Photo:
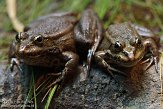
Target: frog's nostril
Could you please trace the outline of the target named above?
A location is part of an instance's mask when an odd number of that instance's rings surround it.
[[[125,51],[123,51],[123,54],[126,56],[128,56],[128,53]]]

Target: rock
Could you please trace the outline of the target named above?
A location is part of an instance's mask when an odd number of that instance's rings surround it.
[[[0,91],[4,93],[0,93],[0,108],[6,108],[4,109],[9,108],[16,109],[20,109],[20,107],[24,105],[22,105],[24,102],[24,98],[28,95],[25,95],[27,94],[22,91],[26,89],[24,85],[23,85],[21,73],[19,71],[15,66],[12,72],[11,70],[7,63],[0,63],[0,75],[1,79],[0,84]]]
[[[126,72],[128,76],[124,77],[123,75],[119,75],[115,73],[115,77],[114,79],[110,77],[111,76],[104,71],[103,71],[95,65],[92,69],[89,76],[86,81],[78,81],[80,80],[80,76],[74,80],[73,84],[69,85],[66,85],[59,94],[59,96],[54,98],[55,102],[52,104],[54,104],[51,108],[63,109],[67,108],[68,109],[74,109],[72,108],[79,109],[131,109],[153,109],[160,108],[160,85],[159,74],[155,72],[155,70],[154,66],[150,67],[146,72],[143,72],[141,68],[143,66],[137,66],[132,69],[131,69]]]
[[[144,72],[142,65],[138,65],[131,69],[123,69],[123,71],[127,73],[127,77],[116,73],[114,73],[114,78],[111,77],[107,72],[103,70],[98,66],[94,64],[92,68],[89,76],[85,79],[85,75],[83,71],[80,66],[74,75],[68,75],[65,81],[54,96],[51,104],[49,109],[66,109],[64,108],[71,109],[153,109],[160,108],[160,102],[161,98],[160,93],[160,83],[159,74],[155,72],[154,66],[151,66],[148,70]],[[1,99],[5,101],[9,100],[13,101],[14,100],[20,100],[24,101],[23,95],[26,96],[29,91],[29,81],[31,77],[31,68],[23,65],[21,67],[25,73],[21,73],[15,68],[14,72],[9,72],[11,71],[7,69],[5,73],[1,73],[1,77],[4,81],[1,80],[0,87],[1,91],[0,95]],[[37,108],[43,108],[45,104],[41,102],[42,99],[45,94],[43,91],[37,98]],[[37,69],[38,72],[33,72],[42,75],[43,70]],[[4,64],[3,69],[6,68]],[[2,102],[1,107],[4,106]]]
[[[6,65],[2,64],[0,64],[0,95],[1,97],[4,93],[4,87],[3,87],[5,83],[6,77],[7,77],[5,73],[4,72],[4,71],[6,67]]]

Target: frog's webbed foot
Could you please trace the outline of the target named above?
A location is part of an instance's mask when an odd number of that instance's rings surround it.
[[[91,71],[90,70],[90,67],[92,59],[97,48],[102,38],[102,27],[100,21],[98,17],[94,11],[90,9],[88,9],[84,11],[78,24],[75,28],[74,30],[75,36],[75,40],[77,41],[77,45],[79,45],[81,49],[82,47],[83,52],[88,52],[87,56],[87,60],[84,66],[86,66],[87,72]]]
[[[147,63],[148,61],[148,65],[144,68],[145,72],[152,64],[154,62],[156,72],[158,73],[158,63],[157,65],[158,61],[157,63],[157,57],[155,57],[151,56],[151,57],[143,61],[141,64]]]
[[[61,76],[60,76],[53,82],[47,87],[47,89],[55,85],[60,82],[65,78],[66,72],[64,70],[62,73],[61,71]]]
[[[110,66],[104,59],[106,53],[102,51],[100,51],[96,53],[95,56],[95,61],[101,66],[106,69],[111,76],[114,77],[113,73],[112,72],[112,71],[116,72],[125,76],[127,76],[126,73],[123,72]]]
[[[61,73],[57,73],[62,75],[58,77],[60,78],[57,78],[54,82],[50,84],[47,88],[49,88],[54,85],[62,81],[63,82],[65,77],[69,72],[73,72],[75,68],[76,66],[77,68],[79,58],[78,55],[74,54],[76,53],[70,52],[64,52],[63,54],[64,58],[67,62],[65,65],[65,67]]]
[[[9,67],[12,73],[13,69],[14,71],[14,66],[16,66],[21,73],[23,72],[20,66],[20,63],[18,59],[16,58],[11,58],[10,62],[10,66]]]
[[[146,68],[147,70],[149,66],[150,67],[154,61],[154,63],[156,72],[158,72],[158,57],[159,55],[158,48],[155,42],[152,38],[149,38],[145,40],[144,43],[143,43],[146,48],[147,53],[148,51],[153,55],[151,57],[143,62],[144,63],[149,61],[149,63]]]

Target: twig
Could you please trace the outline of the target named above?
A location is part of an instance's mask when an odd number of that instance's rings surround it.
[[[9,17],[11,20],[12,24],[14,28],[17,32],[22,32],[24,29],[24,25],[17,19],[16,14],[16,0],[6,0],[7,6],[7,12],[9,16]]]

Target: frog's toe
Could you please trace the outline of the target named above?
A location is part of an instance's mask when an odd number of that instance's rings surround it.
[[[153,57],[154,59],[155,69],[157,73],[159,73],[158,70],[158,64],[157,57]]]
[[[156,72],[158,72],[157,57],[150,56],[152,57],[150,58],[149,58],[142,62],[141,64],[148,63],[148,64],[144,69],[145,72],[152,64],[154,61]]]
[[[157,57],[151,56],[151,58],[149,58],[142,62],[141,64],[147,63],[148,61],[148,64],[144,69],[145,72],[152,64],[153,63],[154,63],[156,72],[158,73],[158,64]]]
[[[20,68],[20,63],[18,59],[16,58],[11,58],[10,65],[9,67],[12,73],[14,69],[14,66],[16,66],[18,70],[22,73],[23,73],[23,71],[21,67]]]
[[[66,73],[64,70],[62,73],[61,71],[61,76],[58,78],[48,86],[47,87],[46,89],[49,89],[51,87],[64,80]],[[58,74],[59,74],[59,73],[58,72]]]

